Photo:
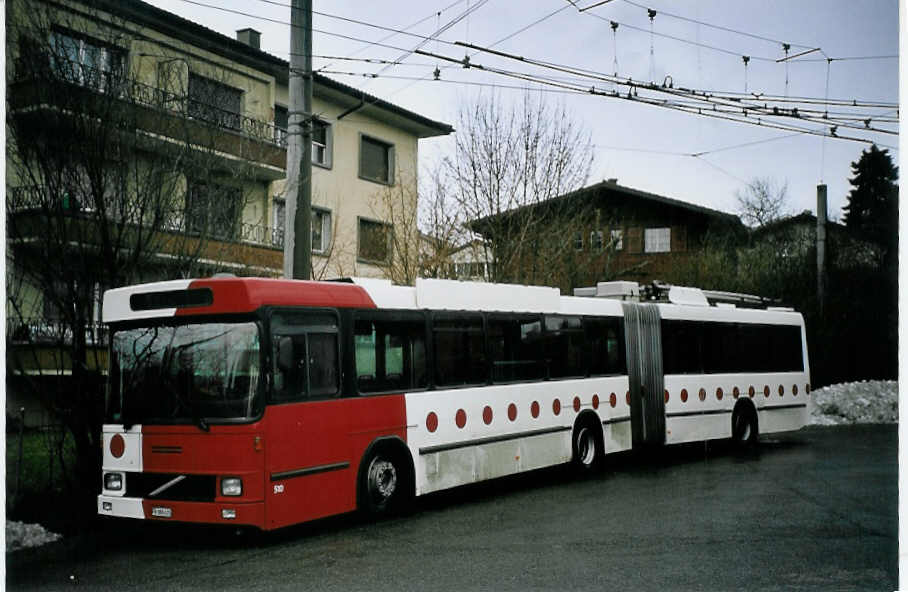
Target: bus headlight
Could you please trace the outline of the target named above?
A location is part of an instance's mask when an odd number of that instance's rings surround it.
[[[121,491],[123,488],[123,473],[113,472],[104,474],[104,489],[111,491]]]
[[[222,496],[238,496],[242,495],[242,480],[239,478],[223,478],[221,482],[221,492]]]

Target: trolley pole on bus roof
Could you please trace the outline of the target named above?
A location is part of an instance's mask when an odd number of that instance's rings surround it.
[[[312,88],[313,81],[312,64],[312,0],[291,0],[291,30],[290,53],[287,171],[287,199],[284,250],[284,276],[296,279],[311,279],[311,172]]]

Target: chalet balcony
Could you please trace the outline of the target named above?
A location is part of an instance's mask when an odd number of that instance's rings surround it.
[[[286,131],[267,122],[209,104],[185,94],[178,94],[107,71],[90,68],[82,64],[72,63],[63,68],[58,61],[20,73],[8,87],[8,105],[15,122],[24,126],[19,138],[40,137],[41,131],[59,138],[68,134],[75,145],[79,142],[80,128],[74,124],[74,115],[87,115],[98,121],[117,121],[122,133],[141,132],[147,144],[172,151],[175,146],[186,146],[218,156],[226,167],[249,166],[253,179],[268,181],[284,178],[286,165]]]

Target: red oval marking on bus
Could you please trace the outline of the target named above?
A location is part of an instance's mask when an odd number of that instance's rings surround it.
[[[617,397],[615,393],[611,393],[609,398],[610,406],[613,408],[615,408],[617,404]]]
[[[749,397],[752,398],[755,396],[755,387],[751,385],[749,388],[748,393]]]
[[[716,396],[717,400],[722,400],[723,396],[723,389],[720,387],[716,389]]]
[[[121,458],[125,452],[125,446],[126,446],[124,438],[120,434],[116,434],[111,438],[110,445],[110,451],[112,455],[116,458]]]
[[[581,402],[580,398],[575,396],[573,400],[573,407],[575,411],[575,412],[579,412],[581,407]]]
[[[630,403],[630,393],[628,390],[626,393],[626,403],[629,407]]]
[[[466,424],[467,418],[466,413],[463,409],[459,409],[456,414],[455,420],[458,428],[464,428]]]
[[[668,390],[666,388],[664,391],[664,402],[667,403],[669,402],[670,395]]]
[[[686,389],[682,389],[680,395],[681,401],[685,403],[687,402],[688,398],[688,392]]]
[[[698,393],[700,401],[705,401],[706,397],[706,392],[705,388],[700,388]]]
[[[488,425],[492,422],[493,416],[493,412],[491,406],[485,406],[483,410],[483,420],[486,425]]]
[[[433,433],[437,430],[438,426],[438,418],[435,412],[430,412],[426,419],[426,426],[428,431]]]
[[[768,385],[764,385],[764,391],[763,389],[764,396],[768,398],[770,395],[770,389]]]
[[[809,395],[811,391],[810,385],[809,383],[805,385],[805,393]]]
[[[739,389],[736,385],[734,388],[733,386],[733,396],[735,399],[739,398],[740,394],[740,390]]]
[[[561,410],[561,404],[559,399],[554,399],[553,402],[552,406],[553,412],[555,415],[559,415]]]
[[[778,388],[778,393],[780,397],[784,395],[784,386],[780,384]]]
[[[537,401],[533,401],[531,405],[531,414],[533,418],[538,418],[540,411],[540,407],[538,402]]]
[[[594,394],[592,400],[593,407],[594,409],[598,409],[599,408],[600,400],[598,394]]]
[[[514,403],[510,403],[508,409],[508,416],[510,421],[515,421],[517,417],[517,411],[518,413],[517,407]]]
[[[798,394],[798,388],[797,384],[794,384],[792,387],[792,394],[795,396],[799,395]]]

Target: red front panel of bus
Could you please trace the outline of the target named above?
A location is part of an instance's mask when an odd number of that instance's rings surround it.
[[[142,454],[143,472],[179,476],[208,475],[215,476],[212,502],[173,501],[164,493],[160,502],[151,497],[142,501],[146,518],[155,519],[152,508],[156,506],[166,506],[172,513],[167,520],[194,522],[225,522],[219,511],[225,505],[243,509],[238,511],[236,522],[264,527],[263,515],[264,487],[262,476],[265,463],[262,426],[261,422],[247,425],[212,425],[208,433],[193,425],[158,426],[150,425],[142,426]],[[223,477],[242,478],[242,496],[221,496],[220,482]]]
[[[264,419],[266,438],[265,494],[266,498],[266,528],[270,529],[354,510],[356,506],[357,477],[363,453],[375,439],[385,436],[396,436],[405,441],[406,437],[405,401],[403,395],[368,396],[269,406]]]

